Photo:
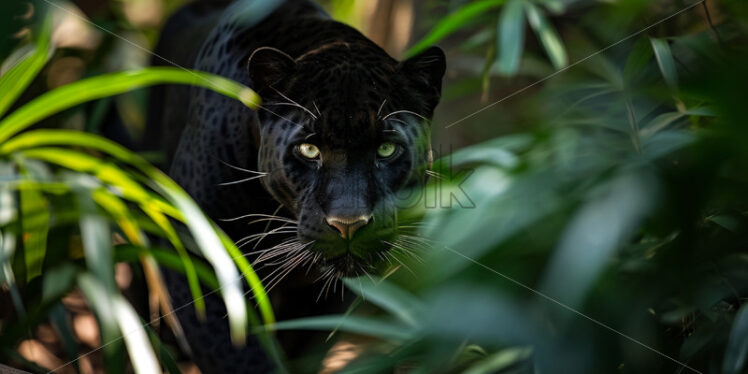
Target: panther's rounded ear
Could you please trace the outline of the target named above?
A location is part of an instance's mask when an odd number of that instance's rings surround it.
[[[284,78],[292,74],[296,67],[296,64],[293,58],[287,54],[275,48],[269,47],[262,47],[255,50],[249,58],[248,65],[249,76],[253,87],[256,91],[261,91],[280,81]]]
[[[442,80],[446,70],[446,60],[445,55],[441,48],[433,46],[426,50],[400,63],[400,69],[415,83],[416,87],[422,91],[431,107],[431,111],[438,104],[441,94]]]

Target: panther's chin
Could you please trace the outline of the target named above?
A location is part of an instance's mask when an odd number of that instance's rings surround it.
[[[349,252],[342,255],[329,259],[325,259],[323,267],[329,269],[334,269],[335,276],[339,278],[354,277],[375,273],[376,271],[376,265],[371,260],[363,259]]]

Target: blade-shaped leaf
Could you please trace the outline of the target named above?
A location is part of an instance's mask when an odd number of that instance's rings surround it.
[[[78,284],[93,310],[96,316],[100,330],[102,346],[102,350],[107,373],[120,373],[124,372],[124,363],[121,346],[121,342],[122,336],[119,329],[111,293],[93,275],[86,273],[78,275]]]
[[[498,44],[498,71],[502,74],[510,76],[516,74],[519,68],[519,64],[524,44],[524,9],[522,0],[508,0],[500,15],[498,24],[499,36],[497,40]]]
[[[661,72],[666,82],[671,89],[677,88],[678,78],[675,61],[672,54],[670,47],[666,39],[651,38],[650,41],[655,54],[656,59]]]
[[[30,55],[26,56],[0,77],[0,119],[15,101],[23,92],[33,80],[45,64],[48,59],[52,54],[50,41],[52,21],[51,17],[47,17],[36,38],[35,45],[33,50]]]
[[[415,296],[387,281],[382,279],[373,278],[372,279],[360,277],[358,278],[350,278],[344,279],[344,282],[349,289],[362,297],[365,301],[369,301],[396,316],[404,322],[410,325],[416,325],[418,321],[418,313],[423,306],[417,300]]]
[[[403,54],[407,57],[410,57],[422,52],[432,45],[468,23],[468,22],[490,10],[504,4],[507,0],[483,0],[469,3],[462,7],[456,11],[451,13],[437,24],[427,35],[407,51]]]
[[[253,109],[257,109],[261,101],[258,95],[247,87],[228,79],[207,73],[164,67],[155,67],[138,70],[112,73],[86,79],[60,87],[46,93],[13,112],[0,122],[0,143],[4,142],[12,136],[43,119],[61,111],[85,102],[126,92],[151,85],[169,83],[194,85],[208,88],[216,92],[238,100]]]
[[[748,304],[743,304],[736,314],[730,334],[723,361],[723,374],[740,374],[745,366],[748,355]]]
[[[47,200],[39,190],[31,189],[19,190],[21,204],[22,224],[24,247],[24,257],[26,264],[26,280],[28,281],[42,274],[42,267],[46,253],[50,214]],[[22,174],[27,175],[23,171]]]
[[[371,336],[389,340],[400,341],[404,341],[413,338],[417,330],[412,328],[389,321],[356,316],[334,315],[328,315],[283,321],[263,327],[268,330],[320,330],[324,331],[337,329],[353,333]],[[255,331],[263,331],[258,326]]]
[[[0,153],[8,153],[35,146],[55,144],[75,145],[99,150],[135,167],[145,174],[178,209],[189,214],[173,217],[186,223],[195,237],[201,239],[198,243],[206,258],[211,260],[213,255],[222,260],[210,261],[219,275],[219,280],[224,291],[228,288],[237,287],[233,295],[241,292],[232,275],[236,274],[232,261],[236,263],[252,290],[265,323],[271,323],[275,321],[271,305],[258,276],[254,271],[248,261],[228,237],[220,231],[219,234],[183,189],[162,172],[151,165],[144,159],[113,142],[91,134],[62,130],[36,130],[18,136],[0,147]],[[232,300],[232,303],[244,303],[244,297]],[[230,314],[238,312],[239,308],[229,308]],[[30,151],[38,154],[38,148]],[[224,294],[224,300],[229,300],[228,296]],[[50,163],[56,159],[49,159]]]
[[[531,2],[524,2],[527,14],[528,21],[540,40],[544,48],[554,67],[558,69],[565,67],[568,62],[567,54],[563,44],[558,34],[553,26],[538,7]]]
[[[112,251],[111,232],[107,221],[100,216],[93,200],[87,193],[87,191],[80,191],[77,195],[79,207],[81,211],[80,220],[80,227],[86,264],[90,272],[96,276],[98,282],[104,286],[109,292],[114,292],[117,290],[114,278],[114,267]],[[84,175],[78,178],[83,179]]]
[[[144,328],[137,314],[131,305],[121,296],[118,295],[113,298],[113,308],[118,325],[124,339],[125,344],[129,353],[134,370],[137,374],[162,374],[157,359]]]

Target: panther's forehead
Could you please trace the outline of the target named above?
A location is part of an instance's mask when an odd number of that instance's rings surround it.
[[[357,53],[354,46],[337,46],[298,59],[298,68],[287,87],[293,99],[314,113],[313,130],[333,146],[340,148],[356,148],[381,141],[384,132],[392,129],[393,123],[385,123],[384,118],[389,114],[398,110],[415,110],[417,106],[410,105],[413,100],[406,78],[397,68],[397,62],[384,53],[373,53],[370,48],[366,49],[367,53]],[[420,124],[408,121],[396,121],[401,124],[405,122],[407,126],[416,126]],[[394,127],[402,126],[397,123]]]

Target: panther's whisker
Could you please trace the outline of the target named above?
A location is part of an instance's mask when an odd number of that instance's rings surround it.
[[[237,241],[235,244],[243,246],[243,245],[247,244],[256,240],[261,240],[265,237],[269,235],[284,234],[292,234],[296,232],[296,228],[288,227],[281,226],[281,227],[271,230],[271,231],[254,234],[249,235]]]
[[[386,261],[388,262],[390,266],[393,265],[393,264],[390,258],[387,254],[387,252],[378,252],[377,254],[381,260]]]
[[[267,233],[263,233],[264,236],[251,238],[247,240],[236,247],[240,249],[248,245],[257,240],[261,240],[263,238],[267,235]],[[277,232],[272,234],[277,234],[281,235],[286,234],[294,234],[295,232],[296,231],[292,231],[288,232]],[[261,251],[252,251],[246,254],[248,256],[257,253]]]
[[[308,109],[285,95],[275,88],[271,86],[272,89],[282,97],[301,109],[302,109],[312,116],[316,121],[317,117],[317,116]]]
[[[441,174],[437,172],[435,172],[431,170],[426,170],[425,173],[430,176],[439,179],[444,179],[444,176]]]
[[[314,242],[303,243],[303,244],[295,240],[287,241],[264,251],[265,252],[256,259],[254,263],[258,264],[263,262],[286,254],[287,256],[295,252],[300,252]]]
[[[334,274],[330,276],[329,281],[327,284],[325,292],[325,299],[327,299],[329,293],[330,287],[336,281],[336,277]]]
[[[312,255],[308,252],[297,254],[289,265],[286,265],[286,270],[277,275],[276,277],[267,283],[268,284],[266,288],[267,292],[269,292],[285,278],[289,274],[299,265],[303,263],[308,260]]]
[[[365,275],[370,279],[373,284],[376,284],[377,283],[374,279],[369,272],[365,271],[364,270],[364,275]]]
[[[320,257],[321,257],[321,253],[320,252],[316,252],[312,259],[307,266],[305,273],[305,276],[308,276],[311,269],[314,264],[318,262]]]
[[[384,106],[387,101],[387,99],[384,99],[379,108],[376,115],[377,119],[381,118],[380,117],[381,112]]]
[[[410,125],[406,122],[400,119],[392,118],[394,119],[390,119],[390,121],[396,122],[401,124],[402,125],[406,126]],[[395,131],[399,132],[400,131],[394,130],[391,131]]]
[[[415,272],[411,269],[405,263],[392,253],[395,251],[390,251],[388,254],[396,261],[402,265],[403,267],[414,275],[415,275]],[[389,245],[393,247],[393,249],[398,249],[403,250],[400,246],[396,245],[393,243],[387,241],[383,241],[384,243]]]
[[[424,120],[429,121],[429,119],[425,117],[424,116],[409,110],[399,110],[392,112],[381,119],[385,120],[391,116],[402,113],[414,115]]]
[[[285,223],[279,227],[268,232],[268,234],[282,231],[285,233],[296,233],[296,229],[295,227],[293,228],[287,227],[288,223]],[[267,235],[263,235],[258,239],[252,249],[256,249],[260,243]],[[292,232],[287,232],[290,230]]]
[[[254,261],[255,265],[286,254],[292,253],[296,251],[300,248],[299,243],[291,243],[293,244],[288,244],[282,247],[277,246],[272,248],[273,250],[262,254]]]
[[[250,252],[248,255],[253,254],[257,254],[266,253],[282,247],[288,246],[292,244],[297,242],[297,238],[290,238],[272,247],[265,249]],[[258,235],[260,234],[256,234],[254,235]]]
[[[407,235],[401,235],[394,241],[401,244],[406,245],[411,245],[412,249],[421,251],[426,249],[430,249],[432,247],[427,242],[417,239],[411,237]]]
[[[313,99],[312,103],[315,109],[319,116],[322,116],[322,114],[317,105],[315,101]]]
[[[244,218],[253,217],[271,217],[288,219],[285,217],[278,216],[272,215],[255,213],[251,213],[253,214],[248,214],[232,218],[222,219],[218,219],[225,222],[229,222],[239,220]]]
[[[291,224],[297,224],[297,221],[294,220],[281,217],[267,217],[265,218],[261,218],[248,222],[248,225],[261,222],[270,221],[272,221],[267,223],[270,224],[274,221],[277,222],[283,222]]]
[[[324,282],[316,299],[318,303],[322,295],[328,287],[330,282],[335,278],[334,272],[335,272],[334,268],[331,267],[318,277],[315,281],[316,282],[320,280],[324,280]]]
[[[233,165],[224,161],[220,159],[216,159],[220,162],[226,166],[227,166],[233,169],[244,172],[256,174],[267,174],[264,172],[262,172],[243,168]]]
[[[239,180],[227,182],[225,182],[217,184],[217,186],[225,186],[238,184],[243,183],[261,178],[265,177],[269,175],[269,173],[264,173],[264,174],[251,177]]]
[[[316,115],[315,115],[310,111],[306,108],[296,103],[275,102],[273,103],[266,103],[266,105],[273,106],[289,106],[296,107],[308,112],[316,121],[317,117]]]
[[[429,245],[434,245],[438,244],[438,242],[432,239],[419,236],[411,234],[400,234],[399,236],[407,238],[411,240],[422,242]]]
[[[299,252],[304,246],[300,246],[298,251],[292,259],[294,260],[286,261],[261,280],[262,283],[267,284],[266,289],[268,293],[275,285],[276,285],[298,265],[300,261],[310,256],[310,252]]]
[[[280,219],[277,219],[278,215],[277,217],[278,212],[282,209],[283,205],[281,204],[280,203],[278,207],[272,214],[274,219],[276,219],[280,221]],[[268,220],[268,221],[263,231],[268,231],[272,222],[269,217]],[[251,225],[254,221],[249,223]]]
[[[406,249],[414,256],[418,256],[419,260],[421,258],[419,253],[423,253],[427,250],[433,248],[427,243],[415,241],[411,239],[401,237],[393,241],[398,244],[405,249]]]

